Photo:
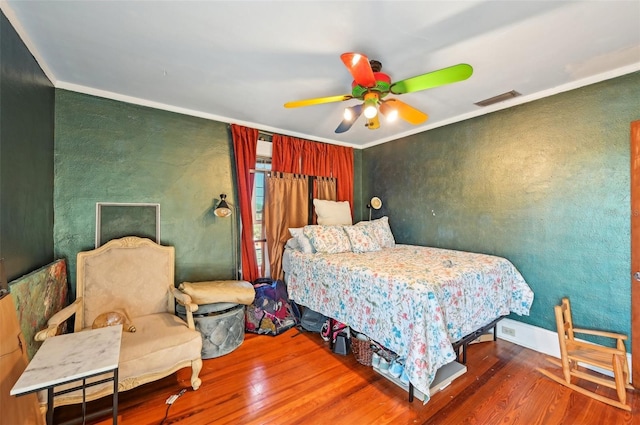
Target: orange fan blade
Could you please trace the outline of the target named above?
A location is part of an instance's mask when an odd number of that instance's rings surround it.
[[[333,96],[318,98],[308,99],[289,102],[285,103],[284,106],[286,108],[292,108],[308,106],[327,103],[343,101],[349,100],[354,97],[351,95],[336,95],[338,96]]]
[[[376,80],[368,58],[362,54],[356,53],[345,53],[340,56],[343,62],[353,77],[356,84],[365,87],[372,87],[376,85]]]
[[[423,123],[428,119],[428,115],[397,99],[389,99],[383,102],[384,107],[379,108],[382,110],[387,111],[394,109],[398,112],[398,116],[411,124],[416,125]],[[385,115],[387,114],[385,111]]]

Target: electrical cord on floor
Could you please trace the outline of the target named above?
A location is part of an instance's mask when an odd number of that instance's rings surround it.
[[[167,406],[164,418],[162,420],[159,425],[163,425],[168,416],[169,411],[174,402],[187,391],[186,387],[185,389],[183,389],[178,393],[170,396],[166,401]]]

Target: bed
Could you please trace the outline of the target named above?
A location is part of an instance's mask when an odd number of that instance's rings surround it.
[[[405,369],[413,386],[428,398],[428,390],[437,370],[442,366],[456,360],[457,356],[452,344],[497,319],[511,313],[528,315],[533,299],[533,293],[519,272],[507,259],[490,255],[411,245],[396,245],[385,218],[371,222],[362,222],[352,226],[306,226],[297,232],[285,249],[283,265],[290,298],[297,303],[344,323],[405,358]],[[355,232],[359,236],[354,238],[350,233],[357,227],[363,227]],[[380,235],[380,228],[386,234],[387,242]],[[367,246],[367,233],[373,245]],[[347,243],[339,232],[347,235]],[[311,248],[302,246],[309,241]]]

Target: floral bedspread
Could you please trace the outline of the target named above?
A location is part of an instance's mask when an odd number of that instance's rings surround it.
[[[438,368],[456,359],[451,343],[499,317],[511,312],[527,316],[533,300],[533,293],[516,268],[507,259],[489,255],[410,245],[397,245],[377,252],[328,254],[307,254],[286,249],[283,264],[290,298],[298,303],[351,326],[355,330],[364,334],[406,359],[405,367],[412,385],[428,398],[430,385]]]

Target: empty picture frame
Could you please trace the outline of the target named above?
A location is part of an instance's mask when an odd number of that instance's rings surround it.
[[[95,248],[99,247],[110,240],[127,236],[135,236],[148,238],[160,244],[160,204],[152,203],[116,203],[98,202],[96,205],[96,225]]]

